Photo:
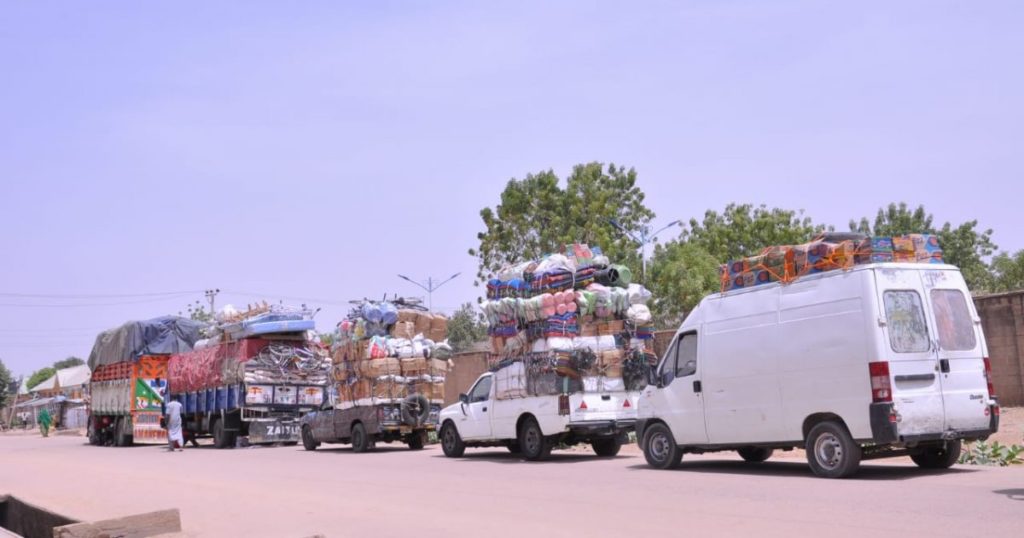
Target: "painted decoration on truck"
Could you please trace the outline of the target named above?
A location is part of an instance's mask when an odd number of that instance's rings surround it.
[[[245,400],[247,404],[270,404],[273,400],[273,387],[269,385],[248,385],[246,388],[246,395]]]
[[[273,400],[275,404],[289,405],[293,405],[297,403],[296,387],[290,386],[276,386],[274,392],[274,396]]]
[[[299,404],[306,405],[319,406],[323,401],[323,389],[320,387],[303,387],[299,389]]]
[[[140,378],[136,380],[135,395],[135,409],[138,411],[156,411],[161,412],[164,400],[163,396],[166,391],[166,380],[158,379],[144,379]]]

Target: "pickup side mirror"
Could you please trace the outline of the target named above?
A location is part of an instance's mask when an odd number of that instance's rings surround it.
[[[459,394],[459,401],[463,404],[468,404],[469,402],[469,397],[466,393],[463,393]]]

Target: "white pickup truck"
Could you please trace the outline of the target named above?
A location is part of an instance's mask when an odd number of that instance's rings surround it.
[[[444,454],[449,457],[461,457],[467,447],[505,446],[513,453],[521,453],[525,459],[535,461],[547,458],[555,444],[573,445],[589,442],[598,456],[611,457],[617,454],[635,424],[638,391],[625,391],[621,379],[589,378],[574,380],[573,389],[566,380],[566,394],[529,395],[521,362],[498,370],[481,375],[467,394],[460,394],[460,402],[443,409],[440,414],[440,438]]]

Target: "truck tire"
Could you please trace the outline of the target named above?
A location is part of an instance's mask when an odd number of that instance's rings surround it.
[[[959,440],[948,441],[944,447],[931,447],[923,449],[922,452],[911,455],[911,458],[919,467],[927,469],[947,469],[957,462],[961,453],[963,443]]]
[[[212,429],[212,433],[214,444],[217,449],[233,448],[235,443],[234,432],[229,432],[224,429],[224,420],[216,420],[213,424]]]
[[[747,462],[758,463],[768,460],[773,454],[774,450],[770,448],[756,447],[744,447],[737,450],[737,451],[741,458]]]
[[[94,418],[90,417],[88,420],[87,435],[88,433],[88,441],[90,445],[97,446],[101,445],[102,439],[96,427]]]
[[[618,454],[622,446],[622,438],[616,437],[614,438],[599,439],[591,442],[592,448],[597,456],[602,457],[613,457]]]
[[[414,427],[420,426],[426,423],[430,417],[430,402],[422,395],[416,393],[405,398],[400,405],[400,409],[402,421],[407,425]]]
[[[425,445],[425,432],[418,431],[409,435],[407,439],[407,444],[411,450],[422,450]]]
[[[544,436],[537,422],[534,418],[528,418],[523,424],[520,429],[518,437],[518,443],[522,451],[523,457],[530,461],[541,461],[549,457],[552,447],[552,443],[550,439]]]
[[[466,447],[457,430],[453,423],[449,421],[444,423],[441,429],[440,437],[442,448],[445,456],[455,458],[463,456]]]
[[[644,456],[649,466],[658,469],[667,470],[677,468],[683,458],[683,451],[675,441],[670,429],[663,423],[653,423],[645,429],[643,447]]]
[[[845,426],[835,421],[826,421],[818,424],[812,428],[806,441],[806,452],[809,465],[816,476],[824,478],[846,478],[856,473],[859,468],[862,452],[861,447],[855,442]]]
[[[118,417],[115,426],[115,446],[120,447],[130,447],[133,443],[133,436],[131,432],[132,428],[129,417]]]
[[[365,426],[361,423],[356,423],[351,430],[351,443],[353,452],[358,453],[366,452],[372,448],[372,444],[366,431]]]
[[[513,454],[521,454],[521,449],[517,441],[510,441],[506,446],[509,452]]]
[[[305,450],[310,451],[316,450],[320,443],[316,442],[312,435],[311,431],[309,426],[303,426],[301,432],[302,442]]]

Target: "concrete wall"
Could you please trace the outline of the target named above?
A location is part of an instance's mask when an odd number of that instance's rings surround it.
[[[471,385],[480,375],[488,370],[487,353],[479,352],[455,354],[452,358],[453,365],[445,378],[445,406],[458,402],[458,394],[467,392]]]
[[[993,374],[994,389],[1002,406],[1024,406],[1024,290],[1001,294],[975,297],[975,302],[986,338]]]

